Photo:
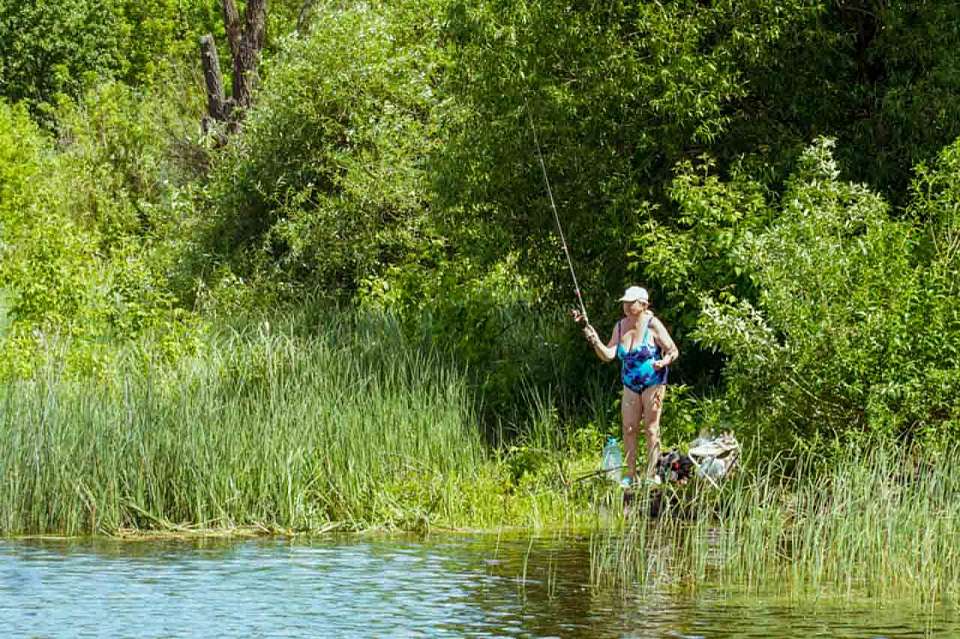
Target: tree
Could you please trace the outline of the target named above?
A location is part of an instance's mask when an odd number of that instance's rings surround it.
[[[225,97],[221,70],[214,40],[210,33],[200,38],[201,59],[207,90],[209,120],[204,118],[204,129],[210,129],[210,120],[229,123],[228,130],[235,131],[246,110],[251,105],[253,93],[258,81],[257,69],[260,54],[265,42],[266,10],[266,0],[247,0],[242,23],[234,0],[222,0],[223,16],[227,40],[230,48],[233,71],[232,94],[229,99]]]
[[[194,42],[193,30],[205,29],[210,20],[200,2],[172,0],[76,0],[20,2],[11,0],[0,0],[0,95],[12,102],[26,101],[34,116],[49,120],[57,102],[64,97],[76,100],[89,88],[104,80],[118,80],[140,87],[150,84],[164,65],[164,61],[185,54],[186,42]]]
[[[819,11],[817,3],[806,0],[697,3],[577,2],[486,0],[451,4],[447,29],[456,54],[446,88],[456,99],[446,115],[451,138],[438,159],[438,192],[454,213],[452,228],[485,229],[479,236],[491,239],[475,249],[495,260],[503,248],[520,251],[527,266],[543,279],[561,284],[566,277],[533,149],[528,113],[535,121],[576,262],[583,268],[586,289],[611,291],[620,287],[628,277],[626,253],[632,248],[633,229],[653,216],[670,216],[666,191],[676,162],[702,154],[729,128],[737,104],[750,92],[742,61],[764,58],[798,25],[808,22]]]

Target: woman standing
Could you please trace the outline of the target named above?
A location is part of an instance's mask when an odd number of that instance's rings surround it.
[[[616,323],[609,341],[604,344],[593,327],[588,324],[584,327],[584,334],[599,358],[607,363],[617,357],[621,360],[623,440],[626,454],[627,472],[623,480],[624,487],[630,487],[636,479],[637,451],[637,431],[642,421],[647,445],[647,464],[645,476],[648,481],[659,483],[656,468],[660,453],[660,421],[669,365],[679,357],[679,351],[664,325],[649,309],[649,294],[644,288],[631,285],[620,299],[623,304],[624,317]],[[579,321],[581,314],[574,312],[575,319]]]

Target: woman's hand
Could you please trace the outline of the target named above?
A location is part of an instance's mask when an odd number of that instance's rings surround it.
[[[602,343],[595,329],[591,325],[587,324],[583,330],[585,336],[588,342],[592,346],[596,346]]]
[[[580,323],[586,321],[586,317],[580,310],[576,309],[571,309],[571,315],[575,323]]]
[[[583,327],[583,332],[588,342],[593,349],[596,355],[604,362],[608,362],[614,359],[616,351],[607,346],[601,339],[593,326],[588,323]]]

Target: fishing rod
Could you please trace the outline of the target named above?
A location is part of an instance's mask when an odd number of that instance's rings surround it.
[[[553,196],[545,163],[539,142],[536,127],[528,104],[524,100],[524,107],[527,113],[534,141],[537,154],[542,171],[543,180],[548,194],[562,246],[573,282],[575,293],[582,317],[585,325],[590,325],[578,283],[569,249],[565,237],[556,205]]]

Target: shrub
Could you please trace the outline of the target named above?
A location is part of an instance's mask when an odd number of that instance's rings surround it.
[[[956,313],[948,305],[956,277],[956,262],[927,247],[940,229],[950,229],[945,237],[957,233],[955,222],[936,215],[937,206],[949,208],[957,173],[948,151],[936,173],[923,173],[918,188],[931,194],[929,200],[917,204],[931,219],[926,225],[890,218],[887,203],[863,186],[842,182],[832,156],[832,142],[820,139],[803,154],[772,225],[744,236],[732,254],[758,291],[755,301],[725,302],[706,296],[696,337],[728,357],[725,372],[729,396],[770,442],[858,436],[868,431],[926,440],[945,426],[956,427],[957,411],[945,398],[957,388],[958,370],[956,360],[943,357],[944,345],[955,350],[960,334]]]
[[[106,365],[107,342],[115,338],[121,342],[150,333],[174,331],[178,335],[186,314],[177,308],[177,297],[169,286],[175,255],[165,234],[177,226],[169,219],[180,207],[174,167],[167,156],[169,139],[161,121],[141,117],[151,106],[120,85],[105,85],[78,105],[66,105],[62,111],[59,146],[30,119],[23,107],[0,106],[0,237],[3,258],[0,267],[0,289],[6,291],[9,324],[3,342],[2,376],[23,376],[52,343],[63,341],[72,353],[65,358],[73,372],[93,372]],[[169,350],[174,342],[162,340]]]
[[[408,264],[391,267],[382,277],[366,281],[360,297],[362,306],[393,312],[403,317],[407,332],[418,334],[421,342],[453,355],[469,373],[489,427],[508,433],[530,429],[528,407],[532,396],[549,397],[567,411],[613,377],[595,370],[595,360],[573,324],[561,309],[548,302],[552,296],[549,288],[536,285],[524,276],[516,254],[508,254],[492,266],[482,267],[465,257],[426,265]]]
[[[54,120],[51,109],[63,96],[77,100],[88,89],[107,79],[118,79],[134,85],[148,84],[162,78],[163,58],[195,54],[197,34],[211,29],[219,18],[204,3],[163,0],[71,0],[28,2],[0,0],[0,16],[4,37],[0,39],[0,95],[12,101],[25,101],[37,113]]]
[[[230,144],[212,174],[210,244],[235,274],[285,290],[288,298],[310,289],[348,298],[362,280],[415,251],[432,235],[426,216],[429,206],[423,163],[434,140],[430,122],[434,100],[431,80],[438,60],[430,37],[411,38],[392,10],[360,4],[347,8],[329,7],[321,11],[309,36],[287,38],[269,69],[256,106],[247,116],[243,131]],[[429,30],[429,7],[422,9],[425,28]]]

